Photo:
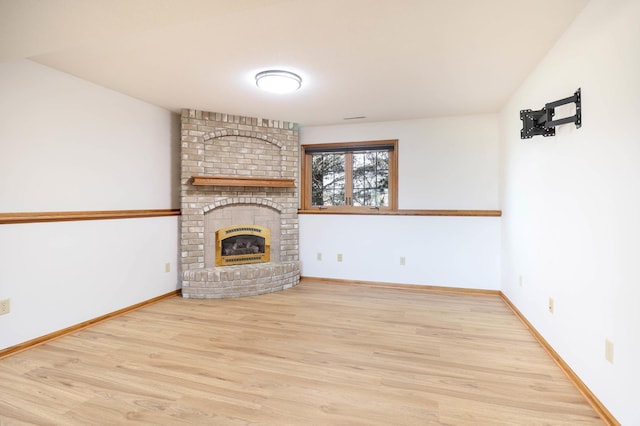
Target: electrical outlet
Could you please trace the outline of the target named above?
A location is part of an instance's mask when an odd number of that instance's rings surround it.
[[[171,271],[171,265],[168,261],[166,264],[165,262],[165,272],[167,272],[167,273]]]
[[[317,261],[322,261],[322,253],[320,252],[318,252],[316,257]]]
[[[0,300],[0,315],[2,315],[10,313],[10,299],[3,299],[5,300]]]
[[[614,343],[607,339],[605,341],[605,358],[609,363],[613,364],[614,349],[613,344]]]
[[[519,275],[519,286],[522,287],[524,282],[524,279],[522,275]]]
[[[343,260],[343,255],[344,254],[340,253],[337,256],[337,260],[338,262],[342,262]]]
[[[554,302],[553,298],[550,297],[548,301],[548,309],[551,314],[555,313],[554,312]]]
[[[406,260],[404,256],[400,257],[400,264],[401,266],[405,266],[406,262]]]

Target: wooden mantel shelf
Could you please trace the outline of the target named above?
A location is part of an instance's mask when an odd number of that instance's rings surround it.
[[[229,176],[192,176],[192,185],[197,186],[221,186],[238,187],[242,186],[247,187],[279,187],[290,188],[295,187],[295,180],[287,178],[268,178]]]

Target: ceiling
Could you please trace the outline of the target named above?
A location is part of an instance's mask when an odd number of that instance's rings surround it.
[[[0,0],[0,61],[26,58],[175,112],[188,108],[297,122],[304,126],[343,123],[347,117],[367,117],[351,121],[380,121],[497,112],[583,8],[589,0],[347,0]],[[291,95],[273,95],[256,89],[254,75],[264,69],[288,69],[303,77],[303,87]]]

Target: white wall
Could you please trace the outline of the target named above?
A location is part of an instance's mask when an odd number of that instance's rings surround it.
[[[178,208],[177,188],[178,140],[178,119],[172,113],[26,60],[0,63],[0,212],[148,209]],[[77,222],[0,225],[0,299],[11,298],[11,314],[0,316],[0,349],[26,341],[169,292],[177,288],[177,217]],[[165,273],[166,262],[172,263],[172,272]]]
[[[640,104],[640,2],[633,0],[592,0],[547,56],[516,93],[502,112],[502,183],[503,291],[622,424],[640,425],[639,393],[640,373],[640,311],[637,307],[640,296],[639,262],[640,220],[640,146],[637,126]],[[579,86],[583,90],[583,127],[577,130],[573,124],[558,127],[556,137],[520,140],[519,109],[538,109],[548,102],[570,96]],[[614,364],[605,361],[605,338],[614,342]],[[549,296],[555,300],[555,312],[550,314],[547,307]],[[572,115],[570,108],[561,115]]]
[[[439,217],[317,215],[300,215],[300,248],[303,276],[486,289],[499,289],[500,219],[488,217]],[[498,210],[498,151],[499,131],[497,115],[479,115],[474,116],[301,128],[301,144],[390,139],[399,139],[399,209],[451,209]],[[343,262],[337,263],[337,253],[343,254]],[[400,266],[400,256],[406,257],[406,265]],[[323,261],[317,261],[317,253],[322,253]]]
[[[178,177],[177,155],[172,155],[170,140],[173,125],[179,138],[179,118],[164,110],[32,62],[26,60],[0,63],[0,151],[0,212],[144,209],[168,208],[180,205],[174,182]],[[180,147],[176,141],[174,150]]]

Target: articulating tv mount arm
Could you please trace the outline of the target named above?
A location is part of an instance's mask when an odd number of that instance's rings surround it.
[[[521,139],[528,139],[537,135],[541,135],[546,137],[555,135],[555,126],[570,123],[575,123],[576,128],[581,128],[581,89],[578,88],[574,95],[563,99],[545,104],[545,107],[540,110],[534,111],[529,109],[520,111],[520,118],[523,122],[523,126],[521,130]],[[555,113],[555,108],[570,103],[575,103],[576,107],[576,112],[573,116],[552,120]]]

